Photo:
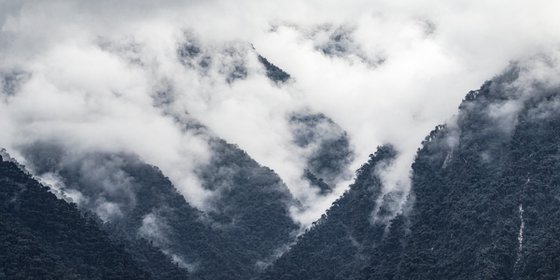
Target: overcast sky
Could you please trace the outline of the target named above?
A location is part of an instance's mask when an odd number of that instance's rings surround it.
[[[499,73],[513,61],[556,50],[560,42],[559,19],[560,2],[551,0],[467,1],[332,0],[236,1],[106,1],[48,1],[0,0],[0,73],[6,77],[0,98],[0,144],[22,160],[19,150],[25,144],[40,140],[60,143],[74,152],[97,150],[134,152],[148,162],[159,166],[189,201],[202,209],[209,192],[201,188],[193,170],[210,158],[205,137],[184,129],[176,120],[196,119],[216,135],[239,146],[258,162],[275,170],[286,183],[294,195],[309,207],[308,211],[294,214],[294,218],[305,224],[315,220],[350,183],[342,181],[332,195],[320,198],[301,179],[306,153],[292,144],[287,116],[299,110],[326,114],[347,131],[356,154],[352,169],[357,169],[380,144],[391,143],[402,153],[397,163],[383,173],[386,190],[407,190],[410,164],[421,141],[437,125],[451,119],[464,95]],[[177,49],[187,41],[195,42],[204,54],[212,58],[210,68],[188,67],[177,58]],[[291,75],[293,80],[281,87],[268,80],[254,53],[259,53]],[[247,77],[228,84],[225,78],[236,64],[247,67]],[[153,101],[164,91],[168,94],[165,104],[156,106]],[[332,53],[322,51],[330,45]]]

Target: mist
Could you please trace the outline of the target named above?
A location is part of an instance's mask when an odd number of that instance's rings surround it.
[[[215,136],[237,145],[258,162],[273,169],[304,207],[293,210],[293,218],[304,226],[313,222],[346,190],[352,178],[346,175],[334,179],[333,191],[323,195],[302,177],[313,148],[303,149],[295,142],[290,117],[298,113],[324,114],[347,134],[353,155],[340,170],[356,170],[380,144],[392,144],[400,154],[392,164],[378,171],[384,185],[383,195],[393,192],[405,197],[410,188],[410,165],[425,135],[437,125],[451,119],[464,95],[499,73],[511,63],[542,53],[554,53],[560,42],[558,11],[560,4],[553,1],[487,1],[483,2],[461,1],[448,2],[434,1],[308,1],[119,1],[20,1],[2,0],[0,4],[0,81],[0,145],[25,164],[24,148],[37,142],[53,142],[71,153],[120,152],[137,154],[142,160],[159,167],[188,201],[203,211],[214,193],[201,185],[195,171],[210,161],[212,154],[207,139]],[[259,54],[289,74],[291,79],[278,84],[267,78],[264,66],[258,61]],[[331,139],[342,132],[321,128],[322,139]],[[512,104],[496,109],[497,119],[516,108]],[[526,66],[538,69],[547,63]],[[533,76],[549,72],[532,71]]]

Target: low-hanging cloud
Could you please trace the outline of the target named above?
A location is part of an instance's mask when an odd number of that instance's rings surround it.
[[[76,153],[87,151],[130,152],[159,167],[173,182],[190,203],[202,209],[212,193],[201,186],[194,171],[211,159],[207,134],[213,134],[237,145],[262,164],[273,168],[305,207],[294,212],[294,217],[304,225],[313,221],[344,191],[349,181],[341,180],[330,195],[320,195],[302,177],[307,155],[294,143],[289,120],[294,113],[306,111],[325,114],[347,132],[356,156],[349,168],[356,169],[379,144],[390,143],[401,153],[394,163],[381,171],[386,194],[393,191],[406,193],[410,187],[410,164],[422,139],[434,126],[450,118],[465,93],[498,73],[512,61],[557,47],[560,39],[557,29],[559,4],[552,1],[421,1],[306,1],[118,1],[18,1],[0,0],[0,75],[2,79],[0,110],[0,144],[22,160],[21,147],[40,141],[53,141]],[[269,81],[257,55],[261,55],[290,74],[290,81],[279,84]],[[208,128],[208,132],[190,128],[194,120]],[[189,43],[197,48],[181,52]]]

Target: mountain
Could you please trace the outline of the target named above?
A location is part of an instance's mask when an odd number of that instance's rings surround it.
[[[289,124],[291,129],[293,141],[296,146],[306,151],[305,162],[305,166],[303,177],[314,187],[318,189],[320,194],[326,194],[331,192],[337,183],[350,179],[352,175],[349,167],[354,158],[354,152],[350,144],[349,138],[346,132],[337,124],[332,119],[321,113],[312,113],[303,111],[294,113],[289,117]]]
[[[295,245],[269,268],[262,279],[557,279],[560,274],[560,244],[557,238],[559,230],[560,210],[558,200],[560,196],[559,179],[556,172],[560,166],[560,109],[560,91],[544,82],[527,81],[525,70],[514,65],[503,74],[484,84],[480,89],[469,93],[460,106],[456,121],[436,128],[424,141],[412,166],[412,189],[405,207],[389,224],[380,224],[371,218],[380,192],[380,181],[375,171],[377,165],[394,157],[396,153],[390,146],[381,147],[359,171],[355,182],[350,188],[313,227],[300,237]]]
[[[384,237],[384,226],[372,223],[371,213],[376,209],[375,198],[381,194],[381,182],[376,173],[376,167],[382,164],[390,163],[396,155],[396,151],[390,146],[382,146],[357,172],[356,179],[349,189],[341,198],[334,202],[332,206],[306,233],[299,237],[296,243],[290,250],[274,263],[272,267],[267,271],[263,279],[353,279],[359,272],[358,268],[366,265],[369,256],[374,253],[374,246]]]
[[[213,210],[207,212],[213,226],[220,228],[221,234],[241,247],[240,252],[246,252],[250,261],[246,265],[250,268],[259,270],[269,262],[276,258],[286,246],[292,242],[299,227],[290,216],[290,208],[297,207],[298,203],[292,196],[286,186],[274,171],[266,167],[260,165],[239,148],[222,140],[215,139],[210,142],[214,156],[208,164],[200,171],[199,176],[206,187],[214,190],[217,194],[211,203]]]
[[[163,86],[151,100],[160,114],[171,118],[178,131],[207,143],[209,160],[195,163],[193,170],[185,170],[207,195],[202,198],[182,194],[189,181],[176,185],[158,168],[135,152],[118,149],[76,148],[62,140],[29,140],[16,146],[33,176],[6,156],[0,161],[1,205],[0,235],[1,255],[0,278],[95,279],[260,279],[272,280],[310,279],[557,279],[560,275],[560,225],[560,177],[556,175],[560,165],[560,91],[542,72],[531,73],[528,68],[516,64],[477,90],[467,93],[454,120],[433,129],[422,143],[411,166],[411,191],[387,192],[382,171],[394,165],[399,158],[398,145],[387,144],[380,147],[355,174],[354,184],[305,232],[291,214],[304,211],[315,198],[329,198],[335,189],[352,178],[349,168],[354,159],[354,151],[347,133],[332,118],[303,106],[284,111],[281,117],[289,135],[281,140],[300,161],[294,174],[302,186],[289,186],[294,188],[309,187],[308,194],[295,197],[274,170],[260,164],[237,146],[222,140],[175,102],[178,95],[171,86]],[[175,54],[187,73],[233,88],[257,74],[273,89],[290,88],[292,77],[242,42],[231,42],[219,48],[203,45],[188,33]],[[346,47],[352,41],[346,30],[333,32],[325,46],[316,46],[327,56],[345,59]],[[29,77],[21,72],[5,72],[2,87],[9,97],[17,94],[19,83]]]
[[[100,227],[98,220],[94,215],[79,212],[75,205],[59,199],[30,175],[22,170],[21,166],[9,160],[8,156],[4,152],[0,160],[0,252],[0,279],[156,279],[149,272],[151,266],[144,266],[134,260],[123,247],[121,243],[111,239]],[[151,249],[145,244],[141,244],[145,250],[166,261],[165,256],[156,250]],[[174,268],[167,261],[163,266],[171,274]],[[183,278],[170,278],[173,279],[187,279],[187,274],[182,274]]]
[[[193,279],[248,279],[254,276],[280,253],[286,245],[292,242],[295,233],[299,228],[289,216],[289,208],[294,201],[285,185],[273,171],[260,165],[235,146],[214,138],[210,143],[213,154],[212,159],[198,171],[203,187],[214,192],[207,211],[203,212],[191,206],[157,167],[145,163],[135,155],[95,152],[76,155],[65,152],[63,148],[49,143],[36,143],[26,148],[24,154],[34,172],[43,177],[56,177],[60,182],[61,192],[74,196],[80,209],[97,213],[106,221],[106,227],[111,235],[127,241],[126,249],[141,260],[144,254],[136,250],[139,237],[145,239],[170,257],[179,266],[190,271]]]
[[[250,279],[256,277],[293,243],[302,227],[291,217],[291,211],[303,208],[301,203],[293,197],[286,185],[274,171],[256,162],[246,152],[214,135],[208,128],[189,116],[177,115],[172,108],[173,92],[168,90],[160,92],[154,101],[163,112],[173,118],[182,129],[192,132],[206,141],[210,152],[210,159],[196,168],[194,172],[203,189],[213,194],[205,202],[205,209],[199,209],[190,204],[158,167],[149,164],[135,154],[99,151],[71,152],[72,148],[50,141],[39,141],[19,146],[20,151],[33,174],[49,182],[57,192],[76,203],[82,212],[93,212],[104,221],[103,227],[114,239],[123,241],[126,249],[138,263],[147,264],[154,261],[136,243],[146,240],[170,258],[173,264],[188,272],[192,279]],[[353,155],[346,132],[324,114],[298,111],[287,118],[294,145],[305,154],[306,161],[302,176],[322,195],[330,193],[337,183],[348,178],[348,171]],[[234,45],[222,52],[214,53],[202,45],[191,35],[177,50],[178,59],[187,70],[203,75],[207,71],[218,71],[229,84],[244,79],[248,72],[247,56],[253,56],[266,72],[262,73],[278,86],[288,81],[291,76],[245,45]],[[154,274],[165,276],[165,271],[155,271]]]
[[[264,57],[260,55],[258,55],[258,60],[265,68],[267,77],[271,80],[279,84],[287,82],[291,77],[290,75],[280,68],[273,64],[268,60]]]
[[[557,170],[559,166],[558,134],[560,122],[558,107],[559,90],[536,81],[526,81],[524,70],[514,66],[508,71],[483,85],[480,89],[469,93],[461,105],[456,124],[439,127],[427,138],[413,165],[413,185],[416,198],[414,209],[410,216],[411,224],[397,274],[402,279],[420,278],[425,279],[557,279],[560,274],[558,263],[560,255],[560,248],[556,237],[559,229],[557,225],[560,215],[557,199],[559,195]],[[371,266],[367,271],[368,278],[375,277],[377,268]]]

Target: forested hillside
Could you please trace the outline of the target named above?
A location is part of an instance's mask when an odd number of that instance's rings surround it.
[[[150,267],[143,267],[132,258],[118,241],[112,239],[103,231],[99,227],[98,219],[92,214],[81,214],[75,206],[57,198],[28,174],[24,172],[14,163],[0,157],[0,279],[156,279],[149,273]],[[155,255],[165,261],[165,256],[155,250],[149,248],[145,250]],[[165,265],[171,274],[173,267],[168,261]],[[173,279],[187,279],[186,273],[180,278]]]
[[[408,203],[409,209],[405,209],[384,228],[371,220],[375,199],[379,192],[379,182],[372,171],[382,155],[387,154],[388,148],[383,148],[360,169],[355,183],[308,232],[304,234],[292,248],[269,269],[263,279],[557,279],[560,274],[560,244],[558,240],[560,216],[560,182],[556,172],[560,167],[560,91],[542,81],[525,81],[523,69],[513,66],[510,70],[486,83],[477,91],[470,92],[462,103],[456,120],[446,125],[438,126],[424,141],[413,164],[412,187]]]
[[[384,235],[384,226],[380,224],[373,224],[371,214],[374,210],[376,197],[381,194],[381,182],[376,174],[376,168],[381,164],[386,164],[392,161],[396,152],[390,145],[379,148],[375,154],[370,156],[369,161],[358,170],[356,181],[342,197],[338,199],[322,218],[313,225],[311,229],[299,238],[296,244],[267,271],[263,279],[355,279],[359,273],[359,268],[365,266],[371,255],[376,253],[374,249]]]
[[[556,279],[560,274],[560,245],[556,239],[560,214],[558,200],[560,182],[556,172],[560,166],[559,136],[560,118],[558,107],[560,92],[557,88],[547,86],[538,81],[526,87],[527,82],[522,80],[523,70],[516,67],[487,83],[481,89],[469,93],[460,107],[460,112],[456,124],[439,127],[427,138],[414,163],[413,187],[416,198],[414,209],[410,216],[411,224],[398,270],[393,273],[402,279]],[[366,270],[366,278],[375,278],[382,268],[373,266]]]
[[[288,190],[275,173],[252,160],[247,154],[233,145],[217,139],[211,142],[213,156],[210,162],[199,169],[199,176],[204,187],[214,193],[208,204],[208,210],[204,212],[192,207],[158,168],[142,162],[137,156],[126,154],[91,153],[80,155],[67,154],[59,146],[38,142],[26,148],[26,157],[36,173],[41,175],[54,174],[60,181],[62,190],[67,194],[77,193],[78,206],[84,211],[97,212],[106,222],[106,228],[112,235],[127,241],[126,249],[142,262],[145,254],[136,244],[139,238],[145,239],[166,254],[180,267],[189,271],[194,279],[247,279],[254,276],[281,253],[285,246],[291,243],[298,228],[289,215],[289,207],[295,203]]]
[[[352,178],[352,173],[349,169],[350,164],[354,158],[354,152],[351,146],[347,133],[337,124],[331,119],[325,115],[320,113],[299,112],[291,115],[289,122],[292,134],[293,141],[299,148],[307,151],[307,155],[305,161],[305,167],[303,177],[314,187],[318,189],[320,194],[329,194],[337,184],[341,181],[347,180]]]

